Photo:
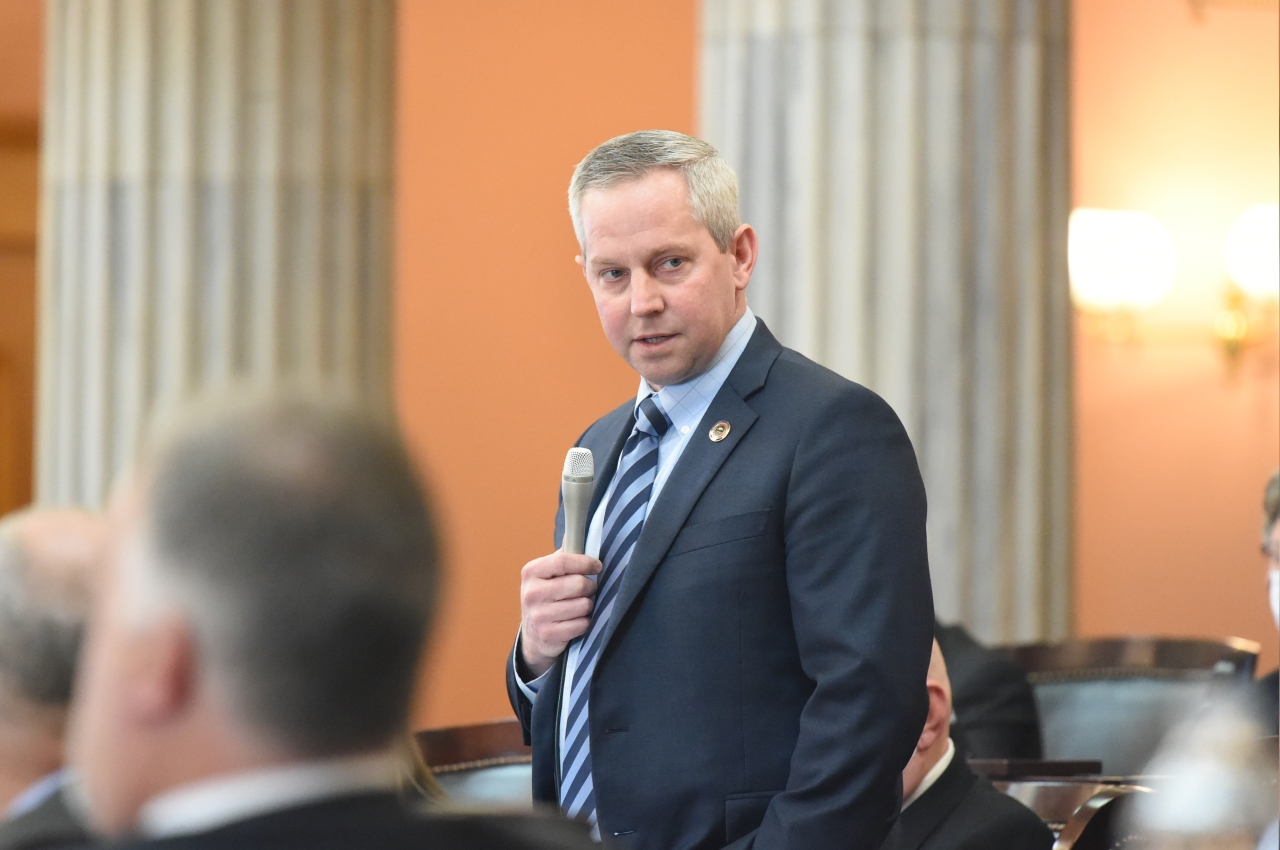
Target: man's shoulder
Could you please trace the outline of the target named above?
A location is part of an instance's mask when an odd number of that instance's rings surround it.
[[[998,791],[985,779],[980,777],[970,788],[964,797],[924,846],[924,850],[979,850],[983,848],[1000,848],[1004,850],[1049,850],[1054,842],[1053,833],[1034,812],[1016,800]]]
[[[87,839],[87,833],[71,813],[65,802],[63,795],[60,791],[52,795],[33,809],[19,816],[0,823],[0,850],[31,850],[82,845]]]
[[[392,797],[383,795],[310,805],[262,816],[199,834],[142,841],[126,845],[127,850],[220,850],[227,847],[242,850],[339,850],[374,847],[384,850],[408,850],[432,846],[473,848],[477,850],[590,850],[595,847],[581,825],[556,817],[533,814],[506,815],[453,812],[418,812],[409,810]]]
[[[898,433],[903,431],[901,420],[888,402],[873,390],[834,371],[791,349],[782,348],[772,365],[763,384],[746,398],[747,403],[760,415],[779,416],[790,422],[790,427],[819,426],[825,429],[828,424],[853,420],[866,424],[874,424],[873,432]]]

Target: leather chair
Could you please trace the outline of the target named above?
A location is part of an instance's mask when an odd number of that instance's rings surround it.
[[[1250,682],[1260,647],[1255,642],[1229,637],[1222,641],[1136,637],[1098,639],[1073,639],[1057,643],[1041,643],[999,648],[1026,672],[1033,688],[1040,717],[1044,758],[1052,760],[1100,759],[1104,772],[1116,776],[1138,776],[1175,723],[1222,693]]]
[[[519,722],[513,719],[472,725],[418,731],[416,737],[424,759],[451,803],[463,807],[526,809],[532,807],[531,750],[523,742]]]

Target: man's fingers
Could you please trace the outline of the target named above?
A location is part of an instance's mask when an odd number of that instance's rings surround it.
[[[547,579],[568,575],[579,575],[586,576],[598,574],[601,568],[600,560],[584,555],[570,554],[560,551],[528,562],[522,570],[522,581],[536,578]]]
[[[590,619],[586,617],[548,623],[541,631],[542,643],[556,647],[556,654],[562,651],[567,644],[586,633],[590,624]]]
[[[590,615],[593,605],[593,600],[588,596],[577,596],[564,599],[551,599],[544,601],[539,601],[526,605],[523,618],[538,624],[566,620]]]
[[[526,609],[567,600],[593,597],[598,589],[597,581],[584,576],[561,576],[551,579],[537,579],[528,581],[523,584],[521,591],[522,604]]]
[[[548,603],[542,607],[539,612],[539,618],[545,622],[561,622],[590,616],[593,604],[591,599],[586,597],[578,597],[570,599]]]

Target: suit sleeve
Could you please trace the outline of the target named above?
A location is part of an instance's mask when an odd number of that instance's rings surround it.
[[[803,710],[786,789],[772,799],[759,829],[728,846],[736,850],[878,849],[895,820],[901,801],[901,773],[913,750],[927,714],[926,678],[934,627],[925,535],[926,496],[913,450],[902,425],[885,401],[859,386],[839,395],[807,423],[794,457],[784,516],[786,578],[801,666],[815,686]]]

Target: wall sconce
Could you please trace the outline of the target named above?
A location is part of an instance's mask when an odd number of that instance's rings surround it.
[[[1280,305],[1280,204],[1260,204],[1249,207],[1229,230],[1226,246],[1227,281],[1223,294],[1223,306],[1215,320],[1214,330],[1230,362],[1235,363],[1243,350],[1265,341],[1276,333],[1277,309]]]
[[[1117,341],[1132,340],[1136,315],[1157,305],[1170,291],[1176,272],[1176,256],[1173,241],[1166,229],[1151,215],[1139,211],[1077,208],[1069,215],[1068,264],[1073,300],[1084,315],[1086,331]]]

